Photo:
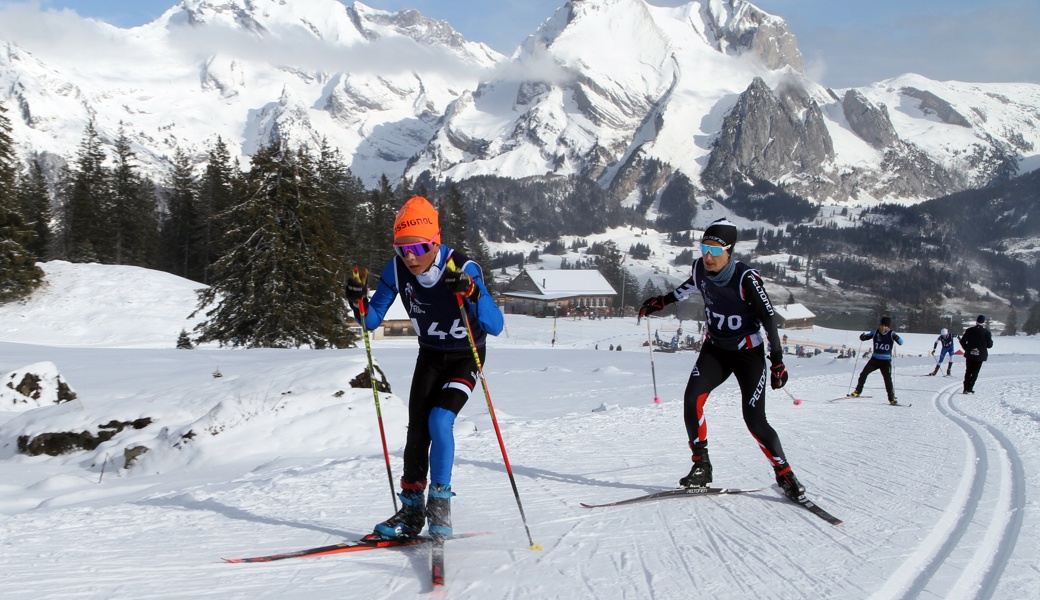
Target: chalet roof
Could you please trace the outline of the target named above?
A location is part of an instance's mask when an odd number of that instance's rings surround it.
[[[812,318],[816,315],[803,305],[799,303],[793,303],[784,305],[774,305],[774,309],[785,321]]]
[[[587,295],[617,295],[616,291],[598,270],[552,269],[524,270],[506,286],[505,295],[547,300]]]

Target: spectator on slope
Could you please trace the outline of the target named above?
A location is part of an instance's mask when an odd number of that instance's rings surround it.
[[[966,369],[963,390],[963,394],[975,394],[974,387],[983,363],[988,359],[988,350],[993,345],[991,333],[986,327],[986,317],[980,314],[977,318],[976,325],[967,329],[960,337],[960,344],[964,352]]]

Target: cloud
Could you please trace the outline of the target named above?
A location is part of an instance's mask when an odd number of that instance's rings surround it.
[[[213,23],[201,28],[176,23],[169,27],[165,45],[152,38],[143,39],[137,30],[120,29],[95,20],[81,17],[71,10],[51,10],[42,8],[39,2],[0,5],[0,40],[13,41],[43,60],[66,66],[87,67],[98,66],[116,70],[144,68],[158,60],[172,60],[185,66],[191,66],[213,55],[294,67],[307,71],[369,73],[393,75],[411,71],[478,78],[483,70],[465,62],[447,50],[424,46],[407,37],[387,35],[372,41],[351,45],[330,43],[314,36],[310,30],[296,24],[267,31],[262,37],[250,32]]]
[[[109,61],[134,57],[132,53],[128,54],[127,44],[121,41],[114,28],[99,21],[83,18],[70,9],[43,9],[39,2],[0,4],[0,40],[11,41],[28,50],[40,58],[52,60],[63,60],[67,59]]]

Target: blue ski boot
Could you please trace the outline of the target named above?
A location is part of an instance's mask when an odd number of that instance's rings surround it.
[[[429,532],[431,536],[445,538],[450,537],[453,532],[452,527],[450,501],[451,497],[455,495],[451,490],[450,485],[440,484],[433,484],[428,491],[427,514],[429,522]]]
[[[388,539],[392,539],[418,536],[421,532],[425,523],[426,511],[424,504],[424,497],[421,490],[406,490],[398,494],[402,504],[401,508],[394,516],[375,526],[374,535]]]

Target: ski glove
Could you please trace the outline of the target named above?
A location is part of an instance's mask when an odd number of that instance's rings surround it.
[[[776,360],[771,357],[770,360],[772,364],[770,368],[770,378],[771,388],[775,390],[784,387],[788,380],[788,373],[782,360]]]
[[[639,311],[639,317],[648,316],[664,309],[666,305],[673,303],[676,301],[674,293],[648,298],[643,302]]]
[[[367,277],[367,269],[363,271],[364,276],[360,273],[358,268],[354,267],[352,271],[352,276],[348,278],[345,284],[345,296],[352,306],[356,305],[363,298],[367,297],[367,290],[365,280]]]
[[[480,291],[471,276],[461,270],[449,270],[445,274],[443,279],[448,288],[455,294],[465,296],[472,302],[476,302],[480,296]]]

